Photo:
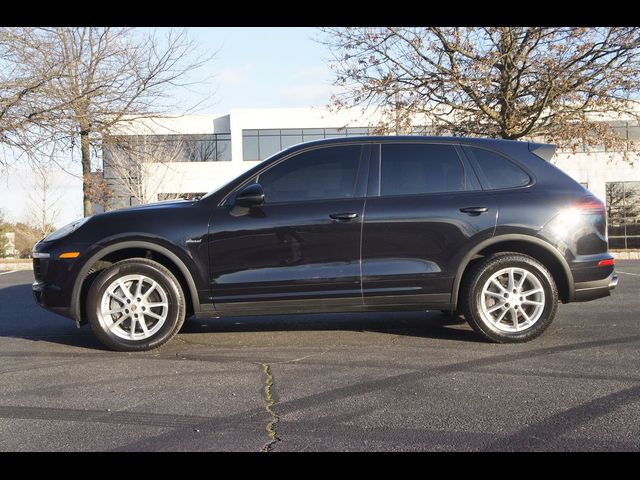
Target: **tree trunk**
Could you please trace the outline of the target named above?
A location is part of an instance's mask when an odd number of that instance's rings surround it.
[[[80,133],[81,139],[81,157],[83,180],[83,202],[84,216],[86,217],[93,214],[92,203],[90,193],[90,181],[91,169],[90,148],[89,129],[83,128]]]

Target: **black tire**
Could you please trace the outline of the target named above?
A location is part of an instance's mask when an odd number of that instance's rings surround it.
[[[178,280],[166,267],[154,261],[143,258],[133,258],[118,262],[100,272],[93,282],[87,294],[86,304],[88,321],[94,333],[103,344],[110,349],[118,351],[142,351],[154,349],[164,344],[177,334],[185,321],[185,301],[182,289]],[[100,309],[103,296],[110,285],[119,278],[123,278],[128,275],[142,275],[158,283],[157,289],[162,289],[166,295],[168,305],[164,322],[155,333],[145,339],[128,340],[117,335],[100,321]],[[134,327],[134,333],[141,327]],[[126,328],[126,321],[121,324]],[[158,290],[154,295],[158,295]]]
[[[557,287],[551,274],[540,262],[526,255],[512,252],[504,252],[491,255],[480,261],[471,267],[470,271],[466,272],[460,291],[460,304],[466,320],[474,330],[487,339],[497,343],[520,343],[529,341],[541,335],[550,325],[556,314],[558,299]],[[520,331],[514,332],[507,332],[500,329],[485,318],[481,310],[481,299],[483,286],[491,277],[503,269],[512,267],[524,269],[538,279],[544,292],[544,298],[541,315],[532,325]]]

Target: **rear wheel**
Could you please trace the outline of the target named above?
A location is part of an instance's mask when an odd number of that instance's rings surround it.
[[[540,262],[526,255],[514,253],[500,253],[488,257],[476,265],[466,275],[461,290],[462,299],[461,304],[466,319],[475,330],[486,338],[499,343],[512,343],[528,341],[542,334],[551,323],[556,313],[558,298],[557,288],[551,274]]]
[[[87,294],[87,316],[92,329],[101,342],[113,350],[126,351],[141,351],[156,348],[170,340],[178,331],[184,322],[185,314],[184,296],[178,281],[172,273],[159,263],[144,258],[134,258],[119,262],[104,270],[96,277]]]

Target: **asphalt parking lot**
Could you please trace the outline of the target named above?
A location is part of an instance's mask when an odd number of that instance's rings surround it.
[[[462,319],[433,312],[226,318],[189,321],[175,339],[157,351],[132,354],[105,351],[87,326],[77,330],[73,322],[41,310],[30,297],[31,271],[0,274],[0,451],[154,450],[257,451],[296,451],[571,450],[640,451],[640,261],[617,261],[620,283],[612,296],[589,303],[561,305],[555,321],[543,337],[522,345],[496,345],[481,341]]]

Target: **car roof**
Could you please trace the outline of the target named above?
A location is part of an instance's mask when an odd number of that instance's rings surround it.
[[[486,146],[511,145],[526,145],[530,142],[518,140],[511,140],[496,138],[474,137],[450,136],[430,136],[408,135],[376,135],[366,136],[357,136],[339,137],[315,140],[297,144],[306,146],[338,143],[365,142],[407,142],[426,141],[436,143],[455,143],[469,145],[477,144]]]

